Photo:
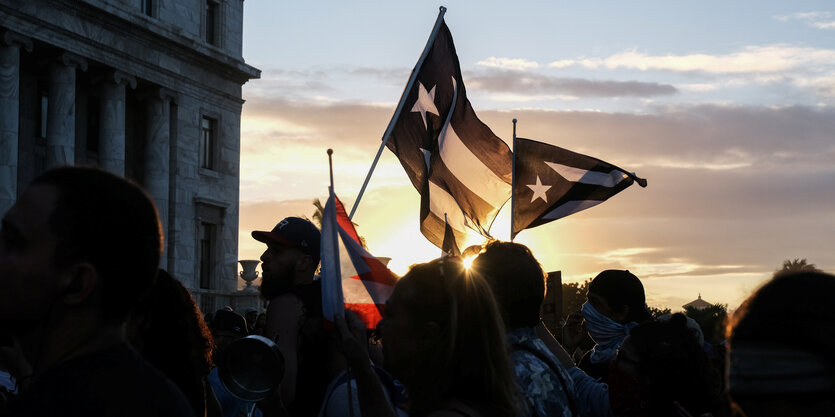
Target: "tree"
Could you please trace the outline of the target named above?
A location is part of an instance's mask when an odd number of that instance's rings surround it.
[[[821,269],[817,268],[815,264],[806,263],[808,262],[805,258],[796,258],[792,260],[787,259],[783,261],[782,267],[777,269],[775,272],[777,274],[781,274],[799,272],[823,272]]]
[[[312,203],[315,208],[315,212],[311,215],[312,221],[316,223],[321,230],[322,221],[323,217],[324,207],[321,202],[319,198],[315,198]],[[365,237],[359,236],[361,246],[367,249]],[[351,223],[357,228],[358,224],[354,222]],[[307,219],[306,217],[303,218]]]
[[[685,308],[685,315],[691,318],[697,322],[701,328],[705,341],[715,345],[719,344],[724,338],[723,328],[727,317],[727,304],[715,304],[710,307],[700,310],[693,307],[689,307]]]
[[[581,309],[586,300],[586,296],[591,278],[582,283],[574,282],[562,284],[562,316],[566,317],[570,314]]]
[[[650,307],[648,306],[647,308],[653,320],[658,319],[659,316],[665,315],[667,314],[671,314],[671,309],[666,307],[662,308]]]

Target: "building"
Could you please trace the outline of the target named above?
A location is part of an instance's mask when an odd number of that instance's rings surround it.
[[[683,305],[682,308],[686,310],[686,309],[691,308],[698,310],[703,310],[713,306],[714,305],[702,299],[700,293],[697,299],[688,303]]]
[[[231,295],[238,289],[237,260],[242,84],[261,75],[259,70],[246,64],[242,56],[242,0],[0,0],[0,213],[4,213],[30,181],[41,172],[54,166],[78,164],[98,166],[136,181],[145,188],[157,203],[167,243],[161,264],[195,293],[204,312],[236,303]]]

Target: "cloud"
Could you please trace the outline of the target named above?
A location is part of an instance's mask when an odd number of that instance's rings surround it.
[[[488,59],[476,62],[476,65],[499,69],[521,71],[539,68],[539,63],[519,58],[500,58],[491,56]]]
[[[835,16],[832,12],[818,11],[814,11],[812,12],[802,12],[785,15],[780,15],[774,16],[775,19],[781,21],[798,20],[813,28],[825,30],[830,29],[835,29]]]
[[[673,85],[632,81],[602,81],[574,78],[562,78],[511,71],[491,71],[485,74],[471,76],[466,80],[469,87],[492,93],[510,93],[518,95],[530,95],[534,97],[541,96],[547,98],[557,95],[565,95],[579,97],[645,97],[676,94],[678,90]]]
[[[721,55],[695,54],[654,56],[632,50],[616,54],[604,59],[602,64],[609,69],[663,70],[677,72],[700,72],[717,74],[780,73],[811,66],[815,67],[820,66],[831,67],[835,61],[835,50],[810,47],[802,47],[787,45],[770,45],[768,46],[748,46],[737,52]]]
[[[835,49],[820,48],[782,44],[759,46],[748,46],[731,53],[714,55],[705,53],[655,55],[629,50],[606,57],[568,59],[552,62],[549,67],[558,69],[579,66],[590,69],[653,71],[662,71],[685,74],[692,76],[708,76],[709,78],[701,82],[683,84],[678,87],[682,91],[705,92],[715,91],[721,88],[736,88],[754,84],[780,86],[785,84],[812,90],[817,94],[831,101],[835,94]],[[820,27],[835,27],[835,22],[819,23]]]

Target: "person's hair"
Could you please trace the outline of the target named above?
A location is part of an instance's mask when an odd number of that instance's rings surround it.
[[[648,416],[661,416],[678,415],[672,401],[677,402],[692,415],[700,415],[711,411],[717,394],[717,383],[718,375],[713,373],[708,357],[687,326],[686,316],[677,312],[667,321],[652,321],[641,324],[633,328],[628,336],[632,354],[637,365],[638,374],[636,379],[644,386],[643,392],[649,394],[649,398],[645,398]]]
[[[545,276],[541,266],[532,253],[525,245],[509,242],[493,241],[486,245],[483,251],[472,263],[471,270],[477,273],[489,283],[493,293],[501,309],[508,328],[530,327],[538,324],[540,320],[540,310],[545,294]]]
[[[413,266],[402,280],[411,281],[414,296],[406,298],[405,304],[412,326],[434,321],[440,328],[441,342],[416,356],[415,374],[411,379],[410,396],[411,400],[410,415],[421,416],[429,413],[445,400],[455,399],[466,400],[486,405],[485,410],[504,416],[517,414],[517,403],[515,399],[515,386],[509,362],[501,316],[488,284],[476,274],[468,274],[459,259],[450,257]]]
[[[212,337],[201,312],[188,289],[164,270],[160,269],[156,281],[149,292],[135,308],[128,323],[129,340],[145,359],[161,371],[181,389],[192,405],[197,410],[205,408],[203,386],[203,380],[212,368]]]
[[[588,285],[588,292],[596,294],[604,298],[612,310],[621,310],[625,307],[629,307],[629,313],[626,318],[625,323],[631,322],[642,323],[652,319],[651,315],[647,309],[644,288],[638,277],[626,270],[605,270],[597,275]]]
[[[53,264],[57,267],[65,267],[78,262],[89,262],[94,266],[101,283],[102,293],[100,311],[101,317],[107,320],[118,322],[124,321],[133,307],[153,283],[162,251],[162,237],[161,228],[155,205],[142,189],[132,182],[100,169],[81,167],[62,167],[47,171],[36,178],[32,184],[53,186],[58,192],[57,200],[48,223],[57,240]]]
[[[734,353],[742,348],[767,350],[772,349],[794,352],[816,363],[823,379],[828,379],[830,388],[822,392],[820,387],[804,392],[788,389],[785,393],[769,392],[747,394],[734,385],[733,371],[729,373],[729,389],[734,398],[741,398],[746,395],[783,399],[801,404],[823,400],[831,401],[835,384],[835,310],[832,306],[832,296],[835,292],[835,275],[820,272],[800,271],[796,272],[779,272],[768,282],[746,299],[729,320],[726,331],[731,358],[738,356],[737,360],[744,360]],[[750,368],[752,364],[742,364],[746,368]],[[781,386],[779,380],[773,386]]]

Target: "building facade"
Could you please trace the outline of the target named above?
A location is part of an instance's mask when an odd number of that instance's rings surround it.
[[[4,213],[31,180],[48,168],[65,165],[94,165],[131,179],[143,186],[157,203],[166,241],[161,265],[193,291],[204,312],[236,303],[232,295],[238,288],[237,262],[242,84],[261,75],[259,70],[246,64],[242,56],[242,0],[0,0],[0,213]]]

